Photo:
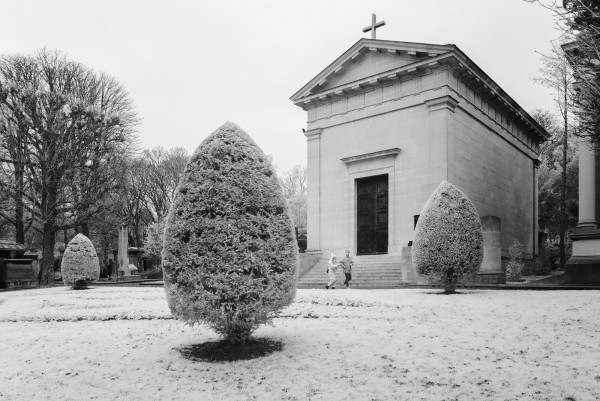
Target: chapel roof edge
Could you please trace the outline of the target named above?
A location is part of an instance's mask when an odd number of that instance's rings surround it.
[[[433,52],[441,54],[452,50],[454,45],[447,45],[431,44],[415,42],[409,42],[385,40],[377,39],[361,38],[313,78],[289,98],[294,102],[303,97],[304,93],[317,83],[321,81],[324,77],[332,73],[336,67],[353,56],[357,52],[363,51],[371,47],[375,47],[410,51],[421,52],[419,53]]]
[[[336,68],[358,52],[371,48],[380,48],[397,49],[402,51],[410,49],[416,53],[428,53],[429,55],[436,54],[456,59],[462,66],[462,67],[478,76],[486,87],[506,104],[506,106],[512,109],[524,119],[539,135],[543,141],[547,140],[550,136],[546,130],[537,123],[526,111],[456,45],[452,44],[441,45],[412,42],[405,42],[375,39],[361,38],[293,95],[289,99],[295,104],[299,106],[303,99],[311,96],[311,91],[325,82],[327,77],[335,72]]]

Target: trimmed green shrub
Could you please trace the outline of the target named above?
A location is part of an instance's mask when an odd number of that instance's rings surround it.
[[[74,289],[83,289],[87,288],[89,283],[99,278],[100,270],[99,261],[94,247],[89,238],[82,234],[78,234],[68,243],[63,256],[61,266],[61,273],[64,284],[70,286]]]
[[[466,195],[449,182],[443,180],[427,201],[421,213],[415,229],[413,246],[411,251],[413,266],[418,275],[425,277],[432,283],[441,285],[447,293],[453,293],[460,278],[465,274],[477,272],[483,259],[483,237],[479,215],[471,202]]]
[[[509,253],[510,259],[506,267],[506,280],[513,282],[521,280],[524,265],[523,261],[522,250],[523,245],[516,239],[509,248]]]
[[[276,175],[269,160],[249,136],[233,123],[226,123],[204,140],[189,161],[182,176],[166,222],[162,257],[165,288],[170,309],[174,315],[189,324],[204,323],[233,343],[244,343],[260,324],[270,323],[275,313],[291,303],[295,295],[298,276],[298,249],[288,208]]]

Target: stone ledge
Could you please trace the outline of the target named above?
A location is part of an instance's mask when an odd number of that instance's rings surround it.
[[[445,95],[440,97],[424,101],[430,112],[440,110],[446,109],[454,112],[455,108],[459,103],[459,101],[453,97],[449,95]]]
[[[574,241],[580,240],[591,239],[600,239],[600,229],[593,227],[577,227],[574,231],[570,236]]]
[[[390,156],[395,157],[400,153],[401,149],[399,148],[393,148],[380,151],[368,153],[360,155],[342,158],[340,160],[346,164],[367,160],[382,158]]]

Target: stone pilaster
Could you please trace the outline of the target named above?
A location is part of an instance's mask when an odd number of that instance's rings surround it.
[[[308,185],[307,192],[307,251],[316,251],[321,249],[321,181],[321,139],[322,129],[313,129],[304,133],[307,139],[307,181]]]
[[[600,231],[597,220],[596,212],[598,208],[596,195],[598,182],[596,178],[600,169],[600,165],[596,163],[597,156],[587,141],[583,140],[579,142],[579,220],[577,226],[571,235],[573,242],[573,252],[567,263],[565,270],[565,282],[571,284],[600,284]]]

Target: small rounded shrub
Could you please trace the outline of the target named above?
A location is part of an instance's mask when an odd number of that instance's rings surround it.
[[[415,228],[414,240],[411,252],[413,265],[417,274],[423,276],[433,283],[440,284],[444,289],[446,293],[453,293],[460,278],[466,274],[477,272],[483,259],[483,237],[479,215],[471,202],[466,195],[449,182],[443,180],[427,201],[421,213]]]
[[[298,250],[288,207],[276,175],[268,159],[250,137],[234,124],[226,123],[204,140],[190,159],[180,180],[166,223],[162,255],[165,289],[170,309],[175,316],[190,324],[205,323],[233,343],[244,343],[260,324],[270,323],[275,313],[291,303],[295,295],[298,276]]]
[[[61,273],[64,284],[70,286],[75,289],[83,289],[87,288],[89,283],[99,278],[100,270],[99,261],[94,247],[91,241],[83,234],[77,234],[68,244],[64,253],[61,266]]]

